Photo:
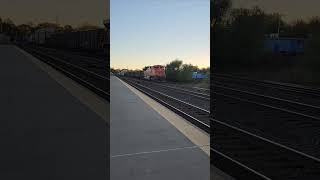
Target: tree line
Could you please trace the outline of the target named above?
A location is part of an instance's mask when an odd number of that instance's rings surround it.
[[[54,31],[61,32],[68,32],[86,30],[96,29],[100,29],[100,27],[89,23],[84,23],[77,27],[74,27],[70,25],[62,25],[55,23],[46,22],[35,24],[31,22],[23,24],[17,25],[9,18],[4,19],[0,17],[0,32],[1,34],[5,34],[13,38],[16,37],[23,37],[28,36],[32,33],[39,29],[46,28],[52,28],[56,30]],[[108,29],[110,25],[109,24],[109,20],[104,20],[103,23],[106,29]]]
[[[320,17],[312,17],[308,19],[300,19],[290,22],[286,22],[283,15],[280,13],[267,13],[257,6],[250,8],[232,8],[232,0],[212,0],[211,26],[211,30],[213,38],[212,46],[213,48],[213,67],[244,67],[251,68],[257,66],[274,65],[279,60],[283,59],[283,57],[275,57],[271,54],[266,52],[264,48],[264,42],[267,34],[277,34],[281,37],[301,38],[305,39],[305,52],[304,56],[306,61],[315,60],[315,56],[320,57]],[[318,63],[318,61],[314,61],[313,63]]]
[[[228,73],[249,76],[259,76],[264,79],[268,79],[277,80],[281,79],[287,82],[313,84],[320,84],[320,74],[318,70],[320,65],[320,17],[314,16],[315,17],[297,19],[289,22],[285,20],[286,16],[278,12],[274,13],[267,13],[257,6],[249,8],[233,8],[231,0],[211,0],[211,66],[213,72],[222,73]],[[286,37],[298,39],[303,39],[304,54],[294,55],[285,55],[266,51],[265,47],[266,35],[274,34],[280,37]]]
[[[206,75],[206,78],[203,80],[208,82],[209,81],[210,73],[210,68],[198,68],[198,67],[191,64],[184,64],[182,60],[179,60],[177,59],[167,64],[165,69],[166,71],[166,78],[168,81],[179,82],[191,82],[195,80],[191,78],[193,77],[192,76],[193,72],[197,72]]]

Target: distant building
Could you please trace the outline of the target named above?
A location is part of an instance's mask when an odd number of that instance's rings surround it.
[[[267,51],[270,52],[277,54],[284,54],[293,55],[300,54],[304,53],[305,47],[305,38],[285,37],[281,37],[273,35],[268,35],[270,36],[266,36],[265,39],[264,46]]]

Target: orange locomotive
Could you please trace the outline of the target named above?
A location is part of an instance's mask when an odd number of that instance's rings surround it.
[[[165,67],[161,65],[154,65],[156,66],[151,66],[147,67],[147,68],[144,72],[144,78],[150,80],[164,80],[166,76],[165,73]]]

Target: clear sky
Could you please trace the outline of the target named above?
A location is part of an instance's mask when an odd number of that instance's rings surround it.
[[[109,16],[109,0],[0,0],[0,15],[3,19],[8,18],[12,19],[16,24],[21,24],[31,22],[35,23],[44,22],[56,22],[56,17],[58,17],[58,22],[63,25],[70,24],[74,26],[77,26],[87,22],[94,25],[98,25],[103,26],[103,19]]]
[[[145,66],[159,64],[164,65],[177,58],[183,60],[184,63],[189,63],[203,67],[210,67],[210,0],[110,0],[111,8],[111,67],[116,68],[141,69]]]

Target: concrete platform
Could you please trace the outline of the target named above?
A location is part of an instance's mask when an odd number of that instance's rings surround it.
[[[199,146],[197,138],[188,135],[187,130],[178,128],[174,126],[182,123],[176,123],[167,119],[168,115],[163,115],[162,112],[156,110],[164,107],[152,108],[145,98],[139,96],[127,86],[117,78],[113,76],[110,80],[111,94],[111,104],[110,108],[111,114],[111,128],[110,132],[111,138],[110,142],[111,166],[111,180],[121,180],[125,179],[136,180],[161,180],[165,179],[186,180],[206,180],[210,179],[210,167],[209,156],[203,147]],[[209,144],[205,144],[202,146],[209,146]],[[204,136],[199,139],[205,139]],[[209,141],[209,138],[205,141]]]
[[[78,180],[99,179],[106,179],[107,174],[108,148],[105,146],[109,139],[108,134],[108,125],[105,119],[91,108],[81,100],[75,96],[79,92],[72,92],[71,88],[67,89],[65,85],[69,81],[58,82],[52,78],[52,70],[50,75],[46,71],[35,64],[35,60],[25,54],[15,47],[7,45],[0,45],[0,80],[1,84],[0,93],[0,108],[1,112],[0,117],[0,140],[1,144],[0,151],[0,179],[12,180],[15,179],[29,179],[38,180],[49,179],[53,180],[72,179]]]

